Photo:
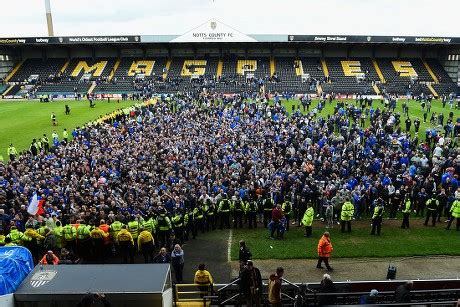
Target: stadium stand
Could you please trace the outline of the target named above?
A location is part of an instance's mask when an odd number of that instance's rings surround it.
[[[349,95],[357,94],[372,95],[381,93],[403,95],[409,94],[415,96],[421,95],[446,96],[457,91],[457,87],[437,59],[424,59],[418,58],[402,59],[357,57],[353,58],[325,57],[303,57],[297,58],[292,56],[243,58],[225,55],[221,58],[208,56],[199,58],[187,57],[164,57],[76,58],[68,60],[63,58],[41,59],[28,59],[18,62],[8,75],[9,84],[5,84],[0,91],[9,96],[14,95],[26,97],[31,94],[61,94],[72,95],[76,93],[83,95],[91,91],[95,94],[129,94],[146,92],[171,93],[178,91],[184,92],[201,90],[203,87],[225,93],[253,92],[261,90],[272,93],[307,93],[311,94],[330,93]],[[22,87],[12,86],[12,83],[21,83]]]
[[[372,84],[380,79],[372,66],[370,59],[358,59],[350,60],[335,58],[329,58],[324,61],[326,61],[331,82],[323,85],[324,92],[329,93],[333,92],[337,93],[358,94],[364,94],[371,95],[375,94]]]
[[[60,70],[63,66],[66,61],[65,59],[50,59],[46,60],[38,59],[27,59],[21,66],[17,71],[11,78],[10,81],[15,82],[23,82],[28,80],[32,76],[36,76],[36,80],[35,78],[34,81],[46,81],[51,77],[58,76]]]
[[[97,81],[101,82],[107,80],[115,64],[116,60],[115,58],[107,59],[101,59],[93,60],[86,58],[79,58],[77,59],[72,59],[65,70],[56,78],[52,80],[49,80],[38,88],[36,92],[38,94],[51,94],[55,93],[66,94],[78,93],[83,94],[87,93],[91,86],[93,81]]]

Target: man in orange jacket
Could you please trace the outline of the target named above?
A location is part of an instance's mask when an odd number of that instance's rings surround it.
[[[324,268],[321,265],[324,260],[324,262],[328,271],[333,271],[333,269],[329,264],[329,258],[333,249],[332,244],[330,240],[330,236],[329,232],[324,232],[323,235],[319,241],[318,246],[318,262],[316,268],[320,269]]]
[[[49,250],[43,257],[40,262],[43,265],[58,265],[59,261],[59,258],[52,252],[54,251]]]

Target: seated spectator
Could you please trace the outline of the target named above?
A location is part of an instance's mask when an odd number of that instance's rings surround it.
[[[330,293],[334,293],[338,292],[329,274],[324,274],[320,284],[318,299],[318,304],[321,305],[334,305],[336,299],[335,295],[330,295]],[[325,294],[326,295],[321,295],[321,294]]]
[[[365,295],[363,295],[360,299],[360,304],[377,304],[378,300],[378,290],[374,289],[372,289],[369,294]]]
[[[45,265],[57,265],[59,262],[59,258],[54,254],[52,250],[49,250],[43,257],[40,261],[40,264]]]
[[[411,281],[407,281],[407,282],[397,287],[397,289],[395,291],[395,302],[398,303],[410,303],[411,301],[411,291],[413,287],[413,282]]]
[[[64,264],[77,264],[81,261],[80,260],[73,252],[71,252],[65,248],[62,248],[61,251],[59,261],[58,263],[59,265]]]

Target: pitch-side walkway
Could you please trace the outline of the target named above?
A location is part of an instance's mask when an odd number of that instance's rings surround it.
[[[390,262],[398,268],[396,278],[401,280],[408,279],[460,278],[460,256],[431,256],[429,257],[381,258],[332,258],[330,262],[335,271],[329,273],[335,281],[360,280],[385,280],[388,266]],[[225,283],[238,276],[238,261],[228,262],[228,246],[229,230],[218,231],[218,239],[210,238],[208,234],[199,236],[194,240],[188,241],[184,247],[185,255],[185,261],[184,278],[185,282],[192,282],[198,263],[205,263],[214,277],[216,283]],[[285,278],[293,282],[318,282],[326,270],[315,269],[316,259],[292,259],[290,260],[254,260],[255,266],[259,268],[263,278],[267,278],[279,265],[285,268]]]

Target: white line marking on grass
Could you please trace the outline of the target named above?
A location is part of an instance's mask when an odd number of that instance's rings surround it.
[[[230,229],[229,233],[228,242],[227,259],[228,262],[232,261],[231,260],[231,255],[232,239],[232,229]]]

